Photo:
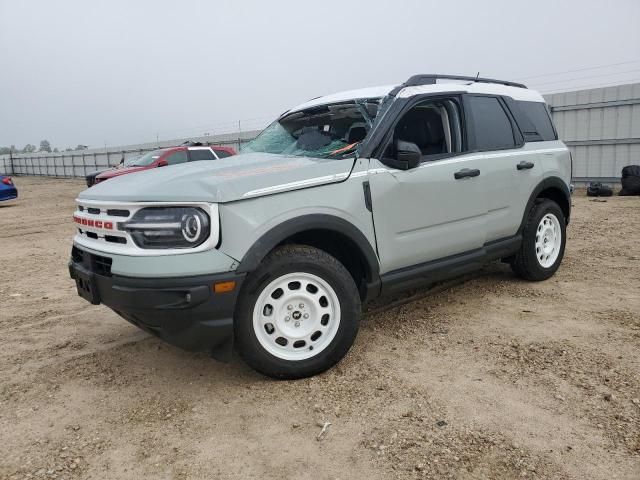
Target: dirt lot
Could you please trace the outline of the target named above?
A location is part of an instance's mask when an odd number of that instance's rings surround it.
[[[576,195],[565,261],[555,278],[539,284],[517,280],[505,265],[493,265],[481,274],[435,293],[418,292],[418,299],[396,307],[371,306],[351,354],[335,369],[315,378],[293,382],[274,382],[252,372],[237,357],[229,365],[173,348],[139,331],[102,306],[91,306],[77,296],[66,268],[71,243],[73,199],[82,188],[81,181],[17,178],[21,199],[14,206],[0,206],[0,478],[109,478],[308,479],[457,478],[566,478],[585,479],[640,478],[640,198],[615,197],[599,203]],[[332,423],[324,439],[316,439],[324,422]]]

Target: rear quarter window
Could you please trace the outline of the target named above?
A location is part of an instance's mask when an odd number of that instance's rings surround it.
[[[546,141],[557,140],[557,135],[553,126],[548,109],[545,103],[539,102],[517,101],[514,115],[518,124],[521,129],[526,141]]]

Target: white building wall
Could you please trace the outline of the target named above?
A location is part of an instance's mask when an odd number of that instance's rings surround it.
[[[572,149],[574,165],[573,174],[577,183],[593,180],[619,181],[622,168],[627,165],[640,164],[640,83],[560,93],[545,96],[552,112],[553,119],[560,137]]]

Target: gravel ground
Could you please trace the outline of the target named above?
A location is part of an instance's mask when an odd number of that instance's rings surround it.
[[[83,478],[358,479],[470,478],[640,479],[640,198],[616,197],[597,202],[576,194],[565,261],[556,276],[543,283],[529,283],[516,279],[505,265],[494,264],[478,274],[430,291],[425,290],[370,305],[352,352],[336,368],[320,376],[296,382],[275,382],[253,372],[236,357],[229,365],[173,348],[129,325],[103,306],[91,306],[77,296],[66,267],[71,245],[73,198],[84,187],[80,181],[17,177],[21,198],[12,206],[0,206],[0,263],[3,273],[0,285],[0,478]],[[331,424],[319,440],[318,435],[326,422]]]

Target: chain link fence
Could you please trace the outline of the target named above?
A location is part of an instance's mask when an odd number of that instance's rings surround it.
[[[103,170],[117,165],[124,160],[135,157],[156,149],[176,146],[188,141],[200,142],[204,145],[216,145],[233,147],[238,152],[245,143],[256,137],[260,130],[255,130],[230,134],[182,139],[119,147],[110,147],[102,149],[92,149],[77,151],[52,153],[40,152],[29,154],[0,155],[0,174],[11,175],[59,177],[65,178],[84,177],[88,173],[98,170]]]

